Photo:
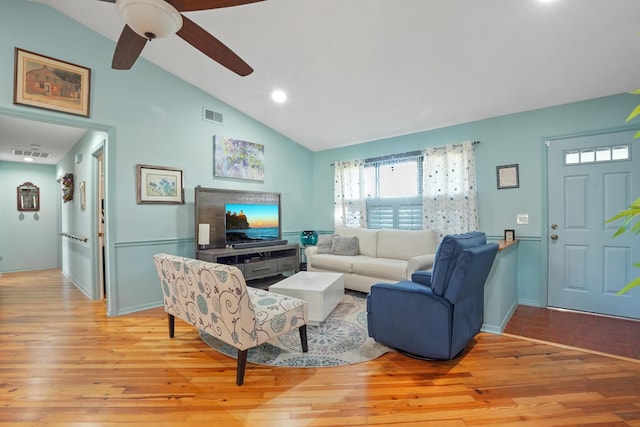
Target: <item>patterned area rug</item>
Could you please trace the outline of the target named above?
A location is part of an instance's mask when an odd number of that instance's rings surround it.
[[[248,350],[248,362],[265,365],[314,368],[347,365],[372,360],[392,350],[368,337],[366,318],[366,299],[358,296],[346,294],[343,299],[324,322],[318,326],[307,325],[308,347],[308,353],[302,353],[298,329],[254,348]],[[237,349],[205,333],[200,332],[203,341],[213,349],[233,358],[237,358]]]

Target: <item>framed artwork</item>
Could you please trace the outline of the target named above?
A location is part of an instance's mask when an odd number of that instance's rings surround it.
[[[500,189],[519,188],[519,175],[518,164],[514,164],[512,165],[505,165],[496,167],[497,171],[497,188]]]
[[[15,48],[15,59],[14,104],[24,105],[41,108],[72,114],[89,117],[90,99],[90,81],[91,69],[17,48]]]
[[[40,208],[40,200],[39,187],[30,182],[25,182],[17,187],[17,211],[38,211]]]
[[[79,185],[80,209],[85,210],[86,208],[86,183],[85,181],[81,181]]]
[[[179,169],[160,166],[154,166],[137,164],[137,204],[184,204],[184,182],[183,171]]]
[[[508,242],[515,240],[515,230],[511,229],[506,229],[504,232],[504,240]]]
[[[264,180],[265,161],[264,160],[264,145],[241,140],[218,136],[214,136],[214,176],[218,177],[260,181]]]

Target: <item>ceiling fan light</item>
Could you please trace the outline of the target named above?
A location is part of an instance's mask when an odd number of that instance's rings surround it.
[[[134,31],[141,36],[147,38],[162,38],[176,33],[182,27],[183,23],[181,14],[171,5],[163,0],[117,0],[116,5],[119,12],[126,24]]]

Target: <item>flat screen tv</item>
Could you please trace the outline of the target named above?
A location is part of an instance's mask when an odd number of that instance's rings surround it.
[[[276,240],[280,240],[280,213],[278,204],[230,203],[232,204],[225,204],[225,235],[226,245],[230,245],[238,243],[258,242],[263,241]]]

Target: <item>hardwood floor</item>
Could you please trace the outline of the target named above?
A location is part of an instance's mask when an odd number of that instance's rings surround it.
[[[277,368],[248,364],[243,387],[235,386],[235,360],[214,352],[202,342],[194,328],[176,321],[176,337],[169,340],[165,314],[161,308],[117,317],[106,317],[104,302],[90,301],[56,270],[3,274],[0,278],[0,426],[16,426],[183,426],[207,424],[221,426],[425,426],[545,426],[564,425],[597,426],[640,426],[640,361],[611,357],[512,337],[481,333],[463,357],[449,362],[428,362],[411,359],[394,352],[367,363],[335,368]]]
[[[508,334],[532,338],[619,356],[640,359],[640,321],[587,314],[578,312],[523,306],[518,306],[504,332]]]

